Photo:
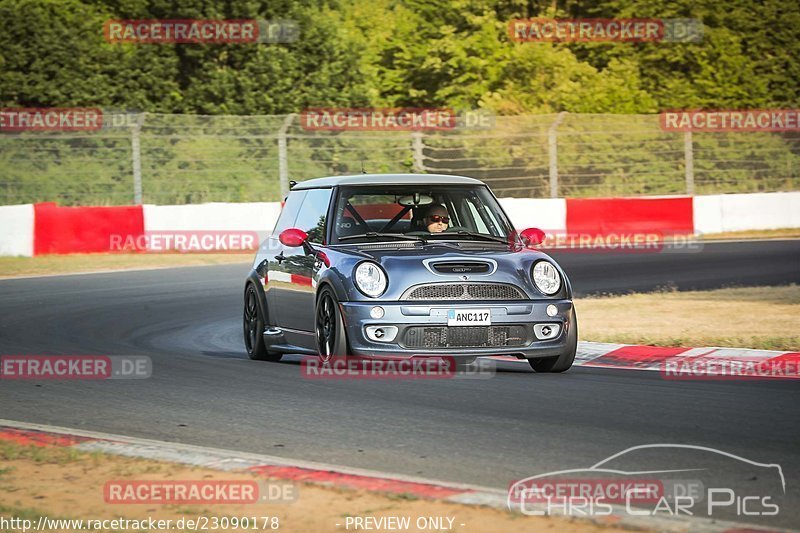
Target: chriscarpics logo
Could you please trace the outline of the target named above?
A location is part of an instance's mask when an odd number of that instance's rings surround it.
[[[507,502],[509,509],[530,515],[673,517],[699,517],[738,522],[767,521],[777,516],[786,504],[786,482],[780,464],[762,462],[710,447],[679,444],[647,444],[629,448],[604,459],[591,466],[542,473],[513,482],[509,488]]]

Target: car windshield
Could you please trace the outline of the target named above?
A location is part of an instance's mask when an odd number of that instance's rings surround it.
[[[417,236],[421,242],[440,240],[466,240],[507,243],[512,227],[500,208],[498,202],[485,186],[457,186],[406,185],[402,186],[353,186],[341,188],[336,207],[333,242],[354,243],[381,240],[407,240]]]

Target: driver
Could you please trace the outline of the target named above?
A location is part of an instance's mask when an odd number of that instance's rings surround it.
[[[424,219],[424,223],[429,233],[438,233],[443,232],[448,228],[449,220],[448,210],[443,205],[437,204],[433,204],[426,211]]]

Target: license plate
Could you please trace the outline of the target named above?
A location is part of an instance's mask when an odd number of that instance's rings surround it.
[[[452,309],[448,311],[448,326],[472,326],[491,325],[491,313],[489,309],[479,309],[457,310]]]

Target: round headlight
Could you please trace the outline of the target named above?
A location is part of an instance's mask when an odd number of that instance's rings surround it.
[[[554,295],[561,289],[561,278],[559,273],[555,266],[549,262],[544,260],[536,263],[533,269],[532,276],[534,283],[539,290],[546,295]]]
[[[387,284],[386,276],[381,268],[374,262],[366,261],[359,264],[355,271],[355,282],[357,287],[365,294],[371,297],[378,297],[385,291]]]

